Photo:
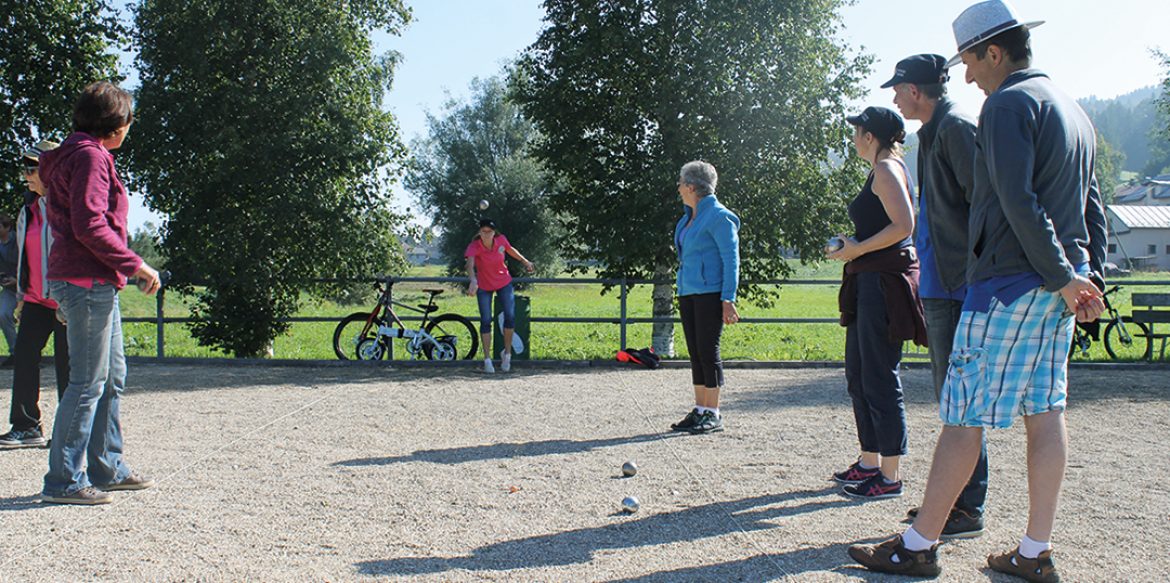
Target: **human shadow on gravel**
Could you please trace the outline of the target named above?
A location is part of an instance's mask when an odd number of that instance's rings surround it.
[[[503,571],[526,568],[588,564],[600,550],[653,546],[716,537],[742,531],[750,532],[779,528],[772,520],[816,511],[849,503],[835,496],[836,487],[772,494],[697,506],[677,511],[650,515],[639,519],[620,517],[616,523],[600,527],[586,528],[495,543],[474,549],[469,556],[448,558],[438,557],[412,557],[358,562],[356,566],[359,574],[376,576],[399,575],[416,575],[456,570],[479,571]],[[672,580],[686,580],[685,576]]]
[[[410,462],[425,462],[443,464],[455,464],[488,460],[587,452],[600,448],[667,439],[681,435],[677,433],[649,433],[638,435],[601,439],[579,440],[558,439],[515,443],[502,443],[430,450],[419,450],[407,455],[389,457],[361,458],[334,462],[332,466],[341,467],[380,466]]]
[[[710,581],[715,582],[753,580],[768,580],[785,576],[799,575],[811,572],[839,572],[864,581],[903,581],[903,578],[871,572],[857,566],[849,567],[854,563],[847,553],[847,548],[854,542],[819,547],[798,549],[790,552],[761,554],[735,561],[663,571],[630,578],[612,579],[607,583],[672,583],[678,581]]]
[[[0,498],[0,512],[9,511],[18,511],[29,510],[46,507],[46,505],[40,503],[40,499],[39,495],[30,495],[28,496],[20,496],[8,498]]]

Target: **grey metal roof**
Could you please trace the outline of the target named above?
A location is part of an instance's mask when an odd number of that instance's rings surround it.
[[[1153,229],[1170,228],[1170,206],[1124,205],[1108,205],[1106,210],[1118,220],[1122,225],[1115,225],[1115,230],[1121,231],[1124,226],[1124,230],[1133,229]]]

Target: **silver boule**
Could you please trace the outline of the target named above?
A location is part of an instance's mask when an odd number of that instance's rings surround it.
[[[842,238],[836,236],[829,239],[826,243],[824,247],[825,253],[827,254],[835,252],[843,248],[845,244]]]
[[[622,474],[627,477],[631,477],[636,475],[638,471],[637,465],[632,461],[626,461],[622,466]]]
[[[488,202],[486,199],[479,202],[479,206],[480,210],[484,210],[488,209],[490,205],[489,200]]]
[[[632,496],[628,496],[623,499],[621,504],[623,512],[630,513],[634,513],[638,511],[640,507],[640,504],[636,497]]]

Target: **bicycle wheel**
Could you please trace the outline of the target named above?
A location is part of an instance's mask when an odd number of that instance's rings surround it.
[[[1134,360],[1149,359],[1152,349],[1152,340],[1146,326],[1142,323],[1123,318],[1109,323],[1104,332],[1104,343],[1109,356],[1116,360]]]
[[[438,339],[445,337],[450,337],[456,349],[459,359],[475,359],[479,348],[479,334],[468,319],[458,314],[444,314],[436,317],[427,325],[426,332]]]
[[[340,360],[349,360],[358,358],[358,347],[366,340],[375,340],[377,333],[377,323],[367,324],[372,314],[368,313],[354,313],[347,316],[336,327],[333,337],[333,345],[335,353]]]

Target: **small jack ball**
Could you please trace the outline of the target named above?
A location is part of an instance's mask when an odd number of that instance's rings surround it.
[[[485,210],[489,208],[490,204],[487,200],[482,200],[479,202],[479,206],[480,210]]]
[[[622,466],[622,474],[627,477],[631,477],[636,475],[638,471],[637,465],[632,461],[626,461]]]

